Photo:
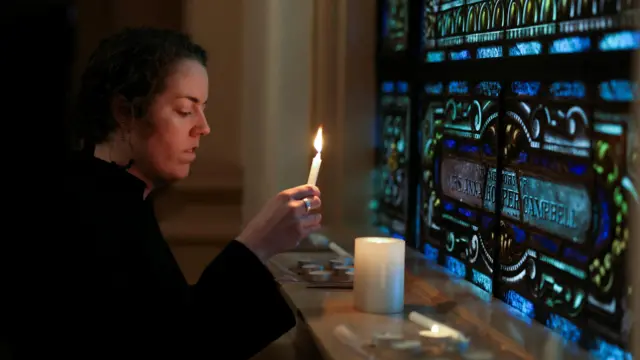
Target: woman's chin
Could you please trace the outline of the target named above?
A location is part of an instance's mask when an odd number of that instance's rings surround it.
[[[165,181],[170,183],[182,180],[189,176],[190,172],[190,164],[182,164],[184,165],[177,166],[174,168],[170,170],[172,171],[165,172],[165,176],[163,176],[163,177]]]

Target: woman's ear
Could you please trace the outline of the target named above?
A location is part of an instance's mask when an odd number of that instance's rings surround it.
[[[126,131],[130,130],[133,123],[134,117],[133,107],[131,102],[127,100],[123,95],[117,95],[113,97],[111,104],[111,112],[119,126],[122,130]]]

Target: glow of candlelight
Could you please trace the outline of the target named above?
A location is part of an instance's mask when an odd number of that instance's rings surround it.
[[[314,141],[314,147],[319,154],[322,150],[323,146],[323,133],[322,126],[320,126],[317,132],[317,134]]]
[[[322,160],[321,157],[321,153],[323,145],[322,127],[319,127],[317,134],[314,141],[314,146],[317,151],[317,153],[313,160],[308,179],[307,184],[316,185],[319,172]]]

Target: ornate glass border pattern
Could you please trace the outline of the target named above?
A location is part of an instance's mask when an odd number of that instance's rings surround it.
[[[409,152],[408,146],[409,136],[410,108],[411,101],[408,92],[409,88],[406,82],[399,81],[397,82],[383,82],[380,87],[378,138],[376,167],[374,183],[375,199],[372,205],[375,216],[374,223],[393,236],[405,238],[406,233],[408,203],[407,203],[408,192]]]
[[[591,351],[599,359],[629,359],[628,342],[632,326],[629,306],[633,293],[626,278],[625,267],[629,238],[629,209],[639,204],[638,181],[628,169],[639,165],[634,121],[630,116],[630,104],[638,95],[638,85],[630,82],[630,51],[640,49],[640,0],[407,0],[403,26],[406,45],[397,51],[406,56],[383,56],[378,63],[379,79],[405,79],[411,83],[413,97],[405,109],[413,141],[403,163],[409,163],[411,189],[403,184],[404,194],[418,193],[418,199],[402,199],[419,213],[415,222],[388,206],[379,212],[387,224],[417,225],[419,234],[424,255],[475,285],[479,293],[495,295],[530,319],[534,319]],[[381,155],[379,164],[393,164]]]
[[[475,83],[467,81],[428,82],[424,88],[422,125],[421,130],[422,175],[421,184],[421,232],[425,245],[425,253],[458,276],[465,278],[488,292],[492,293],[493,245],[493,229],[496,219],[491,208],[495,206],[495,186],[491,185],[491,172],[496,172],[498,99],[502,86],[496,81],[482,81]]]
[[[396,53],[406,51],[408,44],[409,18],[409,0],[383,0],[381,22],[381,31],[382,49],[383,53]]]
[[[587,270],[587,278],[589,282],[589,295],[587,301],[587,308],[589,312],[589,327],[593,332],[601,335],[604,339],[618,343],[626,343],[631,330],[631,287],[626,278],[626,256],[629,243],[629,206],[638,204],[638,180],[630,170],[638,166],[638,143],[636,127],[638,125],[630,114],[630,104],[638,97],[639,91],[638,85],[624,79],[610,79],[598,83],[594,115],[594,127],[592,144],[595,179],[594,217],[596,223],[592,248]],[[603,341],[597,340],[601,347]]]
[[[635,30],[640,24],[640,11],[632,0],[603,0],[599,1],[573,0],[425,0],[424,11],[423,38],[422,42],[424,61],[428,63],[447,61],[479,60],[493,58],[580,53],[599,51],[609,51],[632,50],[640,48],[640,31]]]
[[[502,152],[504,166],[501,177],[503,205],[501,213],[499,290],[496,295],[508,304],[527,304],[527,315],[558,331],[571,340],[578,341],[586,318],[583,314],[587,297],[586,270],[590,252],[592,228],[592,196],[593,174],[590,168],[590,137],[592,124],[587,85],[580,81],[512,81],[505,99],[504,129],[505,146]]]

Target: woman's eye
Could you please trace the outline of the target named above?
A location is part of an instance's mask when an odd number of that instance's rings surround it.
[[[182,116],[187,116],[191,115],[191,112],[182,111],[178,111],[178,113]]]

